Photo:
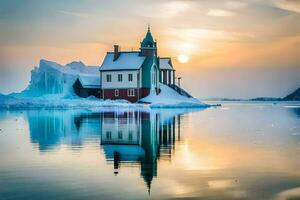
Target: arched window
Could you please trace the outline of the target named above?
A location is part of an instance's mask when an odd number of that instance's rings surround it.
[[[153,65],[151,69],[151,81],[152,85],[156,85],[157,77],[156,69],[156,65]]]

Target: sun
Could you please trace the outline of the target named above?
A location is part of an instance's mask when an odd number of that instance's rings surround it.
[[[180,63],[184,63],[188,62],[189,58],[187,55],[181,54],[177,57],[177,58]]]

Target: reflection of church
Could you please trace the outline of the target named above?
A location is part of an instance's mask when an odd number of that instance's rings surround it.
[[[180,127],[175,127],[176,117],[172,116],[169,118],[162,118],[160,114],[153,112],[154,113],[142,112],[125,112],[121,113],[111,112],[104,112],[101,117],[102,121],[101,130],[101,145],[104,151],[107,161],[114,164],[114,173],[117,174],[120,167],[128,167],[137,165],[141,167],[141,174],[150,192],[151,183],[153,178],[157,175],[157,161],[160,159],[171,159],[171,155],[174,148],[175,141],[180,137]],[[180,115],[177,119],[180,125]]]

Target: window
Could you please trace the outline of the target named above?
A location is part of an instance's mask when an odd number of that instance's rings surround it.
[[[130,130],[128,137],[128,138],[131,142],[133,138],[133,134]]]
[[[114,90],[115,96],[119,96],[119,90],[115,90],[115,92]]]
[[[111,82],[111,75],[109,74],[106,75],[106,80],[107,82]]]
[[[122,139],[123,138],[122,131],[119,131],[118,134],[118,139]]]
[[[133,81],[133,74],[128,74],[128,81],[131,82]]]
[[[118,74],[118,82],[122,82],[122,74]]]
[[[111,134],[113,134],[109,131],[106,132],[106,137],[107,139],[111,139]]]
[[[156,72],[154,68],[155,67],[152,67],[151,72],[151,81],[153,85],[155,84],[156,80],[156,73],[155,75]]]
[[[135,90],[133,89],[128,89],[128,96],[132,97],[135,96]]]

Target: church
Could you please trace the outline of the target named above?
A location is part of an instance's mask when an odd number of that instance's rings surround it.
[[[100,92],[102,99],[125,99],[131,102],[137,102],[142,98],[148,96],[151,92],[160,93],[159,85],[162,83],[171,86],[175,86],[175,71],[172,65],[171,58],[160,58],[157,54],[157,44],[152,35],[149,27],[144,39],[140,44],[140,51],[120,51],[119,45],[114,45],[114,52],[107,52],[107,53],[99,69],[100,73]]]

